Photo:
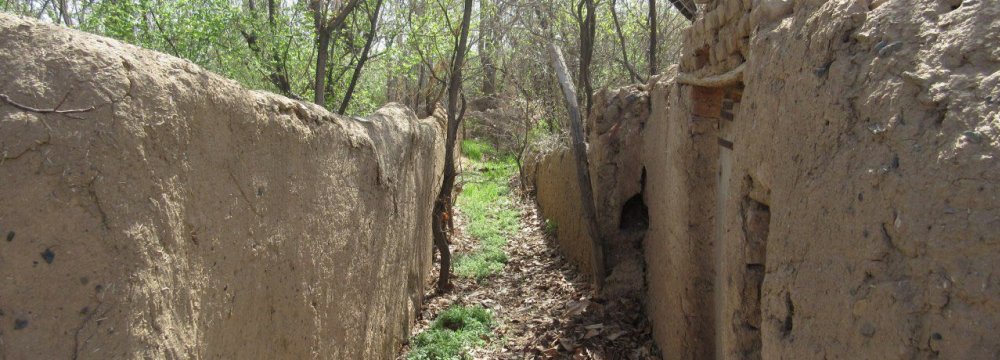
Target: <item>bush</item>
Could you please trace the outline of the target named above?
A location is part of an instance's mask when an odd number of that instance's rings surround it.
[[[407,358],[412,360],[449,359],[463,359],[468,357],[467,353],[470,348],[485,345],[494,325],[492,312],[480,306],[463,306],[453,305],[441,313],[434,321],[428,329],[415,336],[411,341],[412,348]]]
[[[461,146],[461,152],[467,157],[476,161],[482,161],[484,155],[491,155],[495,154],[495,149],[490,144],[476,139],[467,139],[462,141]]]
[[[544,227],[544,231],[547,235],[552,236],[553,236],[557,235],[558,227],[558,225],[556,221],[547,219],[545,221]]]
[[[473,161],[472,171],[466,173],[466,183],[458,197],[457,205],[467,220],[466,232],[479,242],[478,246],[473,252],[456,255],[454,271],[456,275],[473,278],[479,282],[502,271],[507,261],[507,257],[504,251],[508,237],[516,235],[520,228],[520,214],[510,196],[509,180],[516,171],[516,165],[511,157],[505,157],[501,159],[482,162]]]

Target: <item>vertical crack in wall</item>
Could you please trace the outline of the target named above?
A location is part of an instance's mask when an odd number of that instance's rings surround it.
[[[762,286],[765,278],[767,241],[769,233],[770,221],[770,209],[768,205],[746,197],[742,210],[743,216],[742,226],[744,266],[742,277],[740,307],[737,314],[737,320],[734,326],[738,354],[744,359],[761,359],[762,340],[761,335],[762,311],[761,300]]]
[[[640,192],[629,198],[623,205],[621,211],[619,225],[619,230],[623,232],[645,232],[649,226],[649,219],[648,208],[645,203],[644,198],[646,179],[646,171],[643,167],[641,174],[640,184],[641,188]]]
[[[611,296],[632,297],[641,297],[645,292],[645,276],[646,268],[643,245],[643,240],[649,225],[649,219],[648,208],[645,203],[644,197],[646,178],[645,168],[643,167],[640,180],[640,191],[632,196],[622,204],[619,215],[620,219],[617,231],[608,230],[615,233],[606,245],[608,258],[609,274],[606,283],[609,284],[606,293]]]
[[[780,332],[783,338],[787,338],[791,333],[793,329],[794,308],[794,304],[791,298],[791,294],[786,291],[785,295],[786,313],[785,318],[781,325]]]

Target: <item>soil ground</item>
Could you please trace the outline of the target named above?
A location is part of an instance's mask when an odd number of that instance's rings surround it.
[[[413,331],[414,335],[426,329],[438,313],[452,305],[482,306],[492,310],[497,324],[486,346],[469,350],[468,357],[479,359],[659,359],[659,353],[650,335],[650,329],[639,300],[635,299],[608,300],[597,294],[586,277],[582,275],[559,253],[555,240],[544,232],[544,222],[530,201],[519,201],[514,202],[521,211],[522,230],[509,239],[505,249],[509,260],[501,273],[479,282],[472,278],[452,277],[454,289],[444,294],[436,294],[432,282],[427,285],[428,292],[418,322]],[[471,251],[478,242],[465,234],[466,219],[459,215],[452,241],[453,255]],[[408,350],[405,346],[399,358],[405,358]],[[436,267],[429,279],[437,279]]]

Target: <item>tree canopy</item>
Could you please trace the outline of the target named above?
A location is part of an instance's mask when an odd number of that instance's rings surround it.
[[[331,111],[355,114],[368,113],[390,100],[405,103],[424,116],[438,103],[445,103],[455,44],[459,34],[464,2],[455,0],[0,0],[0,11],[11,12],[110,37],[186,59],[254,89],[270,91],[305,101],[316,101]],[[494,98],[538,103],[543,113],[538,116],[558,125],[565,116],[559,112],[560,95],[545,49],[550,35],[566,51],[568,67],[581,90],[646,81],[654,69],[664,69],[678,57],[679,31],[688,21],[666,1],[628,0],[482,0],[473,2],[468,55],[460,91],[469,99]],[[581,73],[581,55],[589,58],[588,72]],[[541,21],[551,26],[550,34],[542,32]]]

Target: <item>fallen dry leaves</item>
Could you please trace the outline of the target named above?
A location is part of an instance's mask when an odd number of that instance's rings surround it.
[[[509,260],[504,271],[481,284],[466,278],[453,278],[454,290],[442,295],[434,294],[431,284],[413,335],[423,330],[438,313],[453,304],[480,305],[493,310],[498,324],[488,347],[473,350],[471,356],[477,359],[660,359],[659,352],[653,342],[640,299],[606,299],[595,292],[587,278],[582,275],[558,252],[555,240],[546,238],[542,230],[542,221],[534,206],[521,204],[523,230],[509,241],[506,250]],[[456,219],[456,233],[452,243],[454,253],[470,251],[476,243],[463,234],[464,220],[461,216]],[[428,279],[436,279],[436,274],[432,274]],[[405,346],[400,358],[405,358]]]

